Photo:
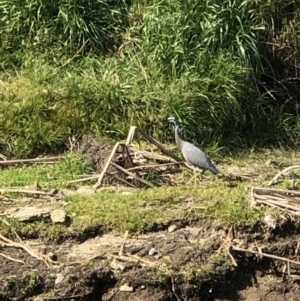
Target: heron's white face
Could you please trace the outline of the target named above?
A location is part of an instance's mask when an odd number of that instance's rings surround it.
[[[175,122],[176,118],[172,116],[170,117],[168,117],[168,121],[171,122]]]

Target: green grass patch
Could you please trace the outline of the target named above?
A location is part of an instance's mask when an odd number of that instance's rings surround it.
[[[78,178],[81,175],[92,172],[92,171],[85,159],[81,155],[73,154],[65,155],[62,160],[57,163],[53,164],[46,164],[24,165],[13,167],[6,167],[0,169],[0,187],[19,187],[31,185],[36,182],[43,188],[61,188],[66,186],[68,181]]]
[[[104,231],[114,231],[121,233],[127,230],[131,233],[139,233],[166,228],[172,221],[181,220],[188,222],[201,221],[212,225],[216,220],[225,225],[235,224],[253,224],[260,220],[265,211],[264,207],[249,208],[250,186],[263,186],[272,175],[265,175],[256,179],[255,183],[248,181],[242,182],[217,178],[207,174],[206,181],[197,186],[166,186],[149,189],[139,189],[128,195],[117,192],[112,192],[105,190],[89,195],[82,194],[64,195],[63,200],[66,205],[57,203],[57,207],[63,208],[71,219],[70,225],[57,225],[45,220],[31,223],[23,223],[16,220],[9,220],[10,226],[2,222],[1,227],[3,233],[12,233],[12,229],[28,236],[43,236],[50,241],[57,241],[70,237],[81,236],[84,232],[98,228]],[[9,167],[0,169],[0,187],[11,187],[31,185],[35,180],[44,188],[60,188],[71,189],[66,183],[72,179],[80,177],[83,173],[87,173],[91,170],[83,157],[75,154],[67,154],[61,161],[54,164]],[[244,160],[241,155],[234,157],[225,157],[221,159],[226,165],[219,164],[220,169],[225,168],[228,164],[238,166],[263,166],[269,150],[262,150],[258,152],[243,152]],[[293,152],[274,150],[272,159],[275,163],[282,162],[282,158],[286,158],[285,164],[298,158]],[[191,173],[185,170],[180,176],[189,179]],[[288,185],[287,179],[280,186]]]
[[[63,237],[65,238],[79,235],[89,228],[100,226],[105,231],[111,230],[120,233],[127,230],[131,233],[139,233],[151,231],[164,228],[170,224],[173,220],[184,220],[188,222],[197,221],[204,218],[208,223],[212,223],[217,220],[225,224],[254,223],[260,218],[261,211],[256,209],[248,209],[248,193],[245,188],[245,183],[233,188],[219,182],[213,185],[208,185],[208,187],[165,187],[143,190],[139,190],[129,195],[123,195],[120,193],[100,192],[92,195],[77,195],[69,196],[64,200],[69,203],[64,208],[72,220],[71,225],[67,227],[44,222],[23,223],[16,221],[10,224],[14,229],[28,235],[33,235],[37,232],[51,240],[57,240]],[[187,207],[186,198],[194,198]]]

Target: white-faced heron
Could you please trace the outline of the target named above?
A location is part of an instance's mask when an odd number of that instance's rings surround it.
[[[194,177],[196,177],[196,174],[195,167],[203,170],[202,174],[203,173],[207,170],[211,171],[215,175],[219,173],[219,171],[214,165],[211,161],[210,159],[204,152],[194,145],[192,143],[182,140],[179,134],[179,127],[180,125],[178,120],[174,117],[170,117],[169,116],[168,121],[174,123],[175,127],[175,139],[178,147],[181,151],[186,161],[193,167],[194,171]]]

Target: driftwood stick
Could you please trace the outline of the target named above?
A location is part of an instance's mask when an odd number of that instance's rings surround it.
[[[184,162],[174,162],[170,163],[156,164],[147,165],[143,165],[130,168],[126,169],[129,171],[137,170],[141,169],[162,167],[164,166],[177,165],[184,164]]]
[[[138,150],[134,149],[137,153],[141,153],[143,156],[144,157],[148,159],[157,160],[167,162],[179,162],[169,157],[164,156],[159,154],[154,153],[144,150]]]
[[[284,204],[275,200],[267,199],[269,200],[263,201],[266,203],[275,205],[280,207],[289,209],[294,210],[300,210],[300,208],[295,206],[290,205],[286,203],[284,203]]]
[[[11,240],[6,238],[6,237],[1,234],[0,235],[0,239],[1,239],[7,243],[8,244],[4,244],[4,246],[14,247],[23,249],[25,251],[33,257],[43,261],[49,268],[50,266],[48,262],[47,262],[43,256],[33,250],[33,249],[22,242],[23,243],[17,243]]]
[[[135,126],[131,126],[126,140],[125,144],[128,146],[132,144],[133,138],[134,138],[137,127]]]
[[[118,165],[114,163],[111,163],[111,165],[123,172],[131,176],[135,179],[144,184],[148,186],[153,187],[153,185],[149,182],[137,176],[129,171]]]
[[[30,159],[22,159],[10,160],[0,161],[0,165],[9,165],[22,164],[26,164],[43,163],[49,163],[49,161],[54,162],[61,160],[64,157],[60,156],[55,156],[57,157],[38,158]]]
[[[128,238],[128,230],[126,230],[125,233],[123,243],[122,243],[119,251],[119,255],[120,257],[124,254],[125,246],[126,242]]]
[[[20,263],[24,264],[25,263],[21,260],[15,259],[9,256],[2,253],[0,253],[0,257],[1,256],[9,260]]]
[[[115,174],[113,173],[108,173],[107,171],[107,175],[114,177],[114,178],[123,183],[131,187],[135,188],[136,186],[125,180],[119,177]]]
[[[180,159],[180,158],[175,155],[170,151],[166,149],[158,142],[157,141],[142,130],[139,128],[137,128],[138,132],[143,136],[150,142],[156,146],[165,154],[173,159],[178,162],[183,160]]]
[[[123,145],[123,147],[122,151],[124,160],[125,168],[128,169],[128,167],[132,168],[134,166],[131,156],[127,147],[127,145]]]
[[[270,181],[268,185],[270,186],[276,183],[279,177],[280,177],[285,173],[290,170],[300,168],[300,165],[293,165],[295,166],[290,166],[281,171],[277,173],[275,177]]]
[[[137,127],[133,126],[130,129],[126,142],[126,145],[130,145],[132,142],[135,133],[139,133],[141,135],[150,142],[160,149],[162,152],[176,161],[181,161],[181,159],[179,158],[170,151],[166,149],[158,142],[153,138],[141,129]]]
[[[111,163],[112,160],[118,148],[121,143],[116,143],[105,165],[98,179],[97,183],[94,184],[92,188],[96,190],[97,189],[101,186],[103,179],[108,168]]]
[[[294,190],[289,190],[281,189],[271,188],[257,187],[253,187],[254,192],[258,194],[266,194],[277,193],[281,193],[289,195],[293,195],[300,196],[300,191]]]
[[[232,250],[246,253],[250,253],[264,257],[265,257],[282,261],[291,263],[296,265],[300,265],[300,263],[299,261],[291,260],[287,258],[281,257],[274,255],[261,252],[252,250],[245,249],[235,246],[231,246]]]
[[[100,174],[96,174],[85,178],[75,179],[77,180],[73,180],[66,182],[69,184],[82,182],[91,180],[99,178]]]
[[[36,190],[16,189],[18,188],[2,188],[1,190],[0,188],[0,193],[5,193],[10,192],[17,193],[32,194],[36,194],[41,195],[52,196],[56,194],[52,192],[48,192]]]

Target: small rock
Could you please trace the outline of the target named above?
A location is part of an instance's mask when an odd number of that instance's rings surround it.
[[[196,237],[200,234],[201,230],[200,228],[191,228],[190,231],[191,236],[192,236]]]
[[[39,208],[31,206],[29,207],[20,208],[20,210],[15,213],[10,214],[9,217],[12,217],[17,219],[21,221],[33,221],[40,220],[44,218],[48,218],[50,214],[51,210],[51,208],[45,208],[47,207],[41,208]]]
[[[123,271],[125,268],[125,266],[119,263],[115,260],[113,260],[110,264],[111,268],[115,270],[119,270]]]
[[[119,287],[120,292],[121,291],[126,292],[133,292],[133,287],[128,285],[127,283],[122,285]]]
[[[61,273],[57,273],[59,274],[56,274],[55,284],[58,284],[63,281],[64,277],[65,276]]]
[[[270,215],[266,215],[264,218],[264,222],[271,228],[275,229],[276,227],[276,220]]]
[[[162,256],[162,254],[160,252],[153,257],[157,260],[159,260]]]
[[[148,253],[150,257],[151,256],[152,256],[156,254],[157,252],[155,248],[151,248]]]
[[[51,216],[50,217],[53,223],[65,223],[67,216],[65,211],[60,209],[56,209],[51,212]]]
[[[168,227],[168,231],[169,233],[174,232],[177,228],[177,226],[176,225],[172,225]]]

